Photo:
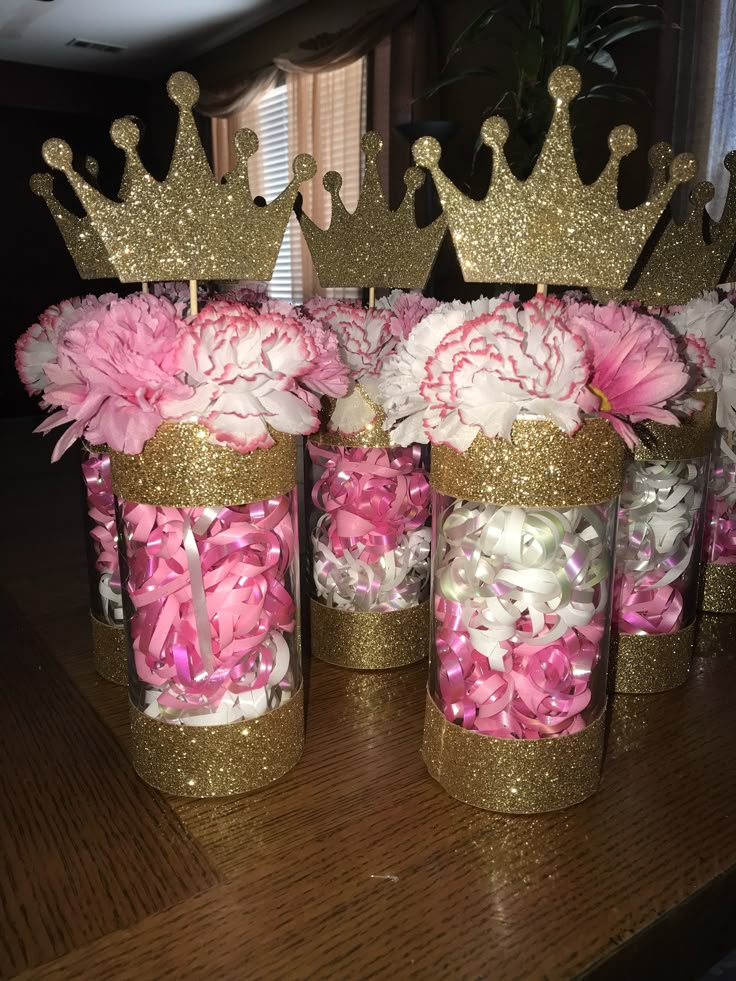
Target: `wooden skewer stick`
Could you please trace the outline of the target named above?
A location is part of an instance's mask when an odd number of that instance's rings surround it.
[[[149,285],[148,281],[143,281],[142,284],[142,292],[145,294],[149,293]]]
[[[543,296],[547,296],[548,287],[546,283],[537,283],[537,295],[541,294]]]
[[[189,280],[190,296],[190,312],[191,316],[196,316],[198,312],[197,279],[193,279]]]
[[[375,287],[371,286],[369,289],[369,297],[368,304],[369,308],[375,308]]]

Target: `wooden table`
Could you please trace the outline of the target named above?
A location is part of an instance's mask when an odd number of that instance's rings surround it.
[[[534,817],[510,817],[477,811],[453,801],[428,776],[420,758],[425,667],[373,675],[348,672],[316,662],[308,666],[308,739],[302,763],[276,786],[252,796],[216,801],[166,799],[137,779],[127,759],[126,692],[99,679],[91,668],[78,468],[73,455],[50,468],[51,441],[30,435],[30,420],[3,423],[1,616],[5,643],[0,690],[3,759],[0,966],[4,977],[119,979],[476,979],[693,978],[736,942],[736,791],[734,787],[736,668],[732,645],[733,619],[709,622],[687,687],[660,696],[620,698],[614,707],[604,780],[597,796],[569,811]]]

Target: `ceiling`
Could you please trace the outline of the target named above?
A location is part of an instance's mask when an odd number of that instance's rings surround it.
[[[0,60],[29,63],[59,68],[143,77],[160,74],[298,5],[303,0],[50,0],[0,0]],[[67,46],[73,38],[121,47],[121,51],[110,53],[87,47]]]

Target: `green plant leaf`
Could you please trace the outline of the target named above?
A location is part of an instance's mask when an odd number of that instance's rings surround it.
[[[602,29],[599,34],[590,40],[588,44],[600,48],[604,48],[634,34],[644,32],[661,29],[664,25],[662,21],[637,17],[630,17]]]
[[[446,59],[445,68],[455,55],[475,40],[490,26],[497,14],[509,5],[509,0],[499,0],[480,13],[458,36],[451,47]]]
[[[629,102],[636,101],[637,97],[642,98],[648,103],[650,100],[646,93],[640,88],[632,86],[628,86],[617,83],[601,83],[592,87],[577,98],[576,103],[591,99],[601,99],[618,102]]]
[[[617,67],[611,55],[603,48],[601,48],[585,59],[588,63],[593,64],[605,69],[614,75],[617,74]]]
[[[445,88],[456,83],[472,77],[496,77],[496,70],[486,67],[478,67],[466,69],[452,76],[442,79],[419,94],[413,101],[415,102],[429,98]]]
[[[581,12],[581,7],[584,3],[584,0],[563,0],[561,14],[561,23],[562,27],[561,34],[562,46],[566,47],[570,39],[574,34],[578,25]]]

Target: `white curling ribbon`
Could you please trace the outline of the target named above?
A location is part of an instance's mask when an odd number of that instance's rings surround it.
[[[585,627],[607,603],[609,565],[605,523],[595,508],[573,508],[562,511],[545,508],[527,508],[456,502],[443,519],[439,541],[437,592],[446,598],[462,604],[462,620],[473,646],[495,670],[506,671],[504,642],[523,642],[535,646],[544,646],[561,638],[569,629]],[[519,630],[519,623],[523,618],[528,629]]]
[[[312,534],[313,561],[313,576],[318,597],[331,607],[364,611],[386,609],[402,609],[417,604],[421,593],[429,578],[429,560],[431,533],[428,528],[420,528],[403,535],[397,547],[385,553],[375,562],[369,563],[361,559],[367,548],[359,544],[353,549],[345,549],[340,557],[330,547],[328,534],[332,518],[331,514],[322,514]]]
[[[690,564],[694,543],[689,541],[703,495],[695,485],[699,475],[697,465],[687,461],[648,461],[631,464],[627,472],[626,481],[621,498],[618,558],[622,572],[633,577],[635,584],[654,571],[665,570],[657,583],[658,587],[668,585],[680,578]]]
[[[105,622],[112,625],[123,625],[124,617],[122,601],[122,592],[120,586],[114,587],[112,581],[114,574],[110,572],[101,573],[98,583],[98,588],[102,603],[102,614]]]

